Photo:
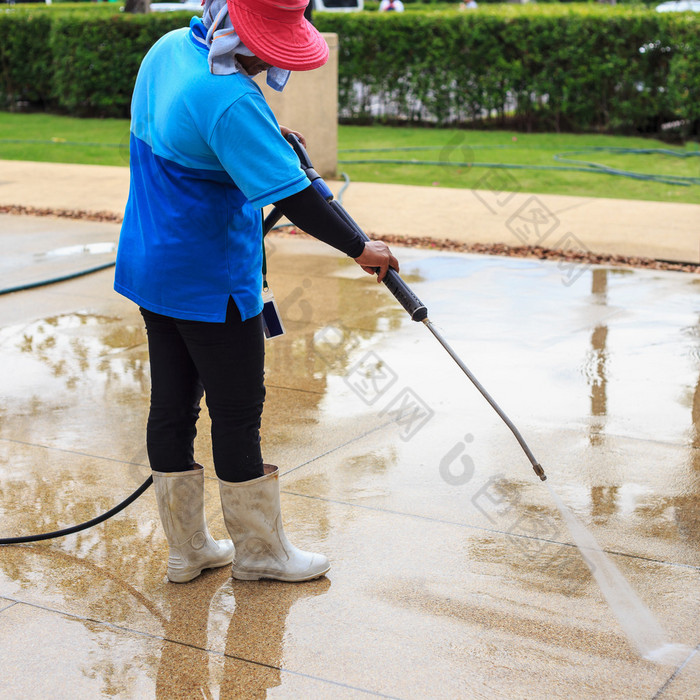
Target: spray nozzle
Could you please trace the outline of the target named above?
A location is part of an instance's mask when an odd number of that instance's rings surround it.
[[[534,465],[533,463],[533,470],[534,470],[536,474],[542,481],[546,481],[547,477],[542,467],[539,463],[535,463]]]

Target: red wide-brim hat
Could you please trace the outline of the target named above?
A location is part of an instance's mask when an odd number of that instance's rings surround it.
[[[304,12],[309,0],[227,0],[230,18],[236,32],[246,46],[259,58],[275,67],[295,71],[303,71],[315,69],[326,63],[329,52],[328,46],[322,36],[304,16]]]

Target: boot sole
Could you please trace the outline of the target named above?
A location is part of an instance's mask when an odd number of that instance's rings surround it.
[[[266,571],[250,572],[233,570],[232,575],[235,580],[251,581],[265,579],[276,580],[286,582],[302,582],[312,580],[324,576],[331,568],[329,565],[325,570],[304,576],[300,577],[285,576],[276,572]]]
[[[211,564],[202,567],[198,570],[194,570],[171,577],[170,573],[167,574],[167,577],[170,582],[177,583],[185,583],[193,580],[199,576],[204,570],[209,569],[218,568],[232,564],[232,557],[226,561]]]
[[[167,575],[168,580],[173,583],[184,583],[192,581],[200,575],[205,568],[193,572],[176,576]]]

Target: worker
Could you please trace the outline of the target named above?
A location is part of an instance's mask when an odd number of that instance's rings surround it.
[[[285,536],[280,513],[279,468],[262,462],[259,431],[265,394],[262,283],[262,206],[274,203],[295,225],[344,253],[381,282],[390,267],[398,270],[398,261],[383,241],[364,241],[313,188],[284,136],[290,129],[280,127],[252,77],[265,71],[268,85],[281,92],[293,71],[313,70],[325,64],[329,50],[321,34],[303,17],[308,0],[206,0],[202,19],[193,18],[189,26],[166,34],[151,48],[141,64],[132,99],[130,146],[130,190],[120,236],[115,276],[115,290],[138,304],[146,326],[151,374],[151,400],[145,435],[160,517],[169,546],[167,577],[174,582],[192,581],[204,569],[232,564],[232,577],[243,580],[272,579],[303,582],[324,575],[331,566],[326,556],[297,549]],[[194,437],[203,394],[211,417],[212,452],[224,517],[231,540],[213,540],[204,517],[204,470],[194,459]]]

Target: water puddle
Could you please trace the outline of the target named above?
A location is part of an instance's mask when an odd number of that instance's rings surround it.
[[[82,244],[59,247],[48,251],[36,253],[34,255],[35,260],[39,261],[52,258],[59,258],[73,256],[98,255],[116,253],[117,244],[114,242],[99,242],[97,243]]]

